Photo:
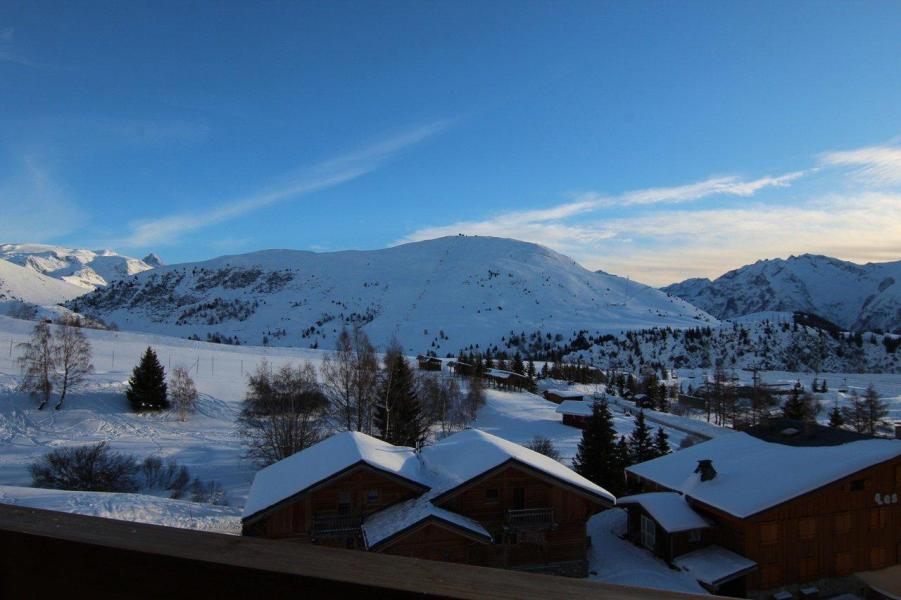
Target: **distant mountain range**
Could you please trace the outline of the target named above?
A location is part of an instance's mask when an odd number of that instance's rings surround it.
[[[664,292],[685,300],[718,318],[725,319],[766,311],[802,311],[818,315],[846,329],[866,331],[879,330],[901,333],[901,261],[860,265],[824,256],[806,254],[786,259],[762,260],[729,272],[712,281],[705,278],[694,278],[662,288]]]
[[[683,300],[669,296],[653,288],[612,275],[591,272],[565,256],[535,244],[500,238],[455,236],[401,245],[381,250],[322,253],[286,250],[269,250],[193,263],[159,267],[115,282],[68,303],[69,307],[125,329],[227,342],[332,348],[340,328],[359,324],[382,349],[395,335],[410,352],[433,351],[442,356],[473,344],[500,343],[504,335],[539,332],[569,336],[575,331],[608,332],[659,326],[686,327],[715,324],[716,320]]]
[[[154,253],[141,260],[121,255],[111,250],[87,250],[40,244],[0,244],[0,259],[90,291],[106,285],[110,282],[154,268],[162,265],[162,261]]]

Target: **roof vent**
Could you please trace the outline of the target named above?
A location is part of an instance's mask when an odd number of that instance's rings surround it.
[[[712,460],[708,459],[703,459],[698,461],[698,465],[694,472],[696,473],[700,473],[700,478],[702,482],[711,480],[715,478],[717,474],[717,472],[713,466]]]

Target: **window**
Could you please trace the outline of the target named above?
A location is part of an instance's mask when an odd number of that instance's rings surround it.
[[[513,509],[523,509],[525,506],[525,492],[524,488],[518,487],[513,489]]]
[[[779,541],[779,528],[777,522],[762,523],[759,529],[760,537],[760,544],[773,544]]]
[[[799,520],[799,537],[802,539],[810,539],[816,537],[817,527],[816,519],[811,517],[809,518],[803,518]]]
[[[885,508],[881,507],[871,509],[869,513],[869,529],[881,529],[885,527],[887,522],[887,514]]]
[[[845,576],[850,574],[853,569],[852,556],[850,552],[843,552],[835,554],[835,568],[837,576]]]
[[[642,545],[650,550],[654,551],[656,547],[656,525],[654,521],[645,515],[641,515],[641,541]]]
[[[491,489],[486,489],[485,494],[485,498],[487,502],[497,502],[499,494],[497,488],[489,488]]]
[[[366,500],[368,504],[376,504],[379,500],[379,489],[371,489],[367,491]]]
[[[350,513],[351,505],[351,493],[347,491],[342,491],[338,493],[338,514],[344,515]]]
[[[857,479],[850,482],[850,491],[861,491],[866,489],[866,485],[867,481],[866,479]]]
[[[851,531],[852,520],[850,512],[845,512],[835,515],[835,533],[840,534],[845,534]]]

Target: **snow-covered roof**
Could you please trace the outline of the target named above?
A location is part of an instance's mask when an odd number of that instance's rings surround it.
[[[901,440],[869,439],[834,446],[798,447],[766,442],[743,432],[714,439],[656,459],[628,467],[627,471],[738,517],[747,517],[879,463],[901,456]],[[702,482],[695,472],[698,460],[711,459],[717,474],[715,478]]]
[[[436,519],[466,530],[476,536],[491,542],[491,534],[478,522],[454,512],[437,507],[431,501],[432,493],[402,502],[367,517],[362,526],[367,548],[373,548],[389,538],[422,522],[431,519]]]
[[[710,523],[690,507],[683,495],[673,492],[655,492],[622,497],[617,499],[617,505],[639,504],[666,532],[673,533],[710,527]]]
[[[434,487],[442,489],[444,493],[511,460],[516,461],[611,503],[615,503],[615,497],[604,489],[576,473],[556,460],[522,446],[477,429],[468,429],[452,435],[424,449],[421,453],[425,466],[442,482]]]
[[[757,568],[757,563],[720,546],[711,545],[678,557],[673,561],[676,566],[692,575],[701,583],[713,588],[718,586]]]
[[[593,409],[593,402],[577,400],[564,400],[556,407],[555,413],[578,416],[591,416]]]
[[[334,435],[306,449],[261,470],[255,476],[243,514],[245,519],[322,481],[360,462],[429,488],[429,483],[420,466],[419,461],[413,449],[406,447],[398,447],[359,432],[342,432]]]

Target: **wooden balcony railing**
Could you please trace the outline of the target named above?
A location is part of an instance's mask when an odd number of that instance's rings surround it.
[[[359,534],[362,523],[362,518],[358,515],[331,515],[329,516],[314,516],[312,525],[311,536],[314,539],[337,538],[346,537]]]
[[[530,508],[526,509],[511,509],[506,512],[506,525],[509,530],[516,531],[523,531],[527,530],[534,531],[548,530],[556,527],[553,508]]]
[[[607,600],[709,600],[713,597],[631,587],[567,578],[333,548],[313,544],[235,536],[122,521],[0,504],[0,598],[70,598],[187,599],[208,598],[227,599],[301,597],[305,598],[370,597],[453,599],[549,599],[553,598]]]

